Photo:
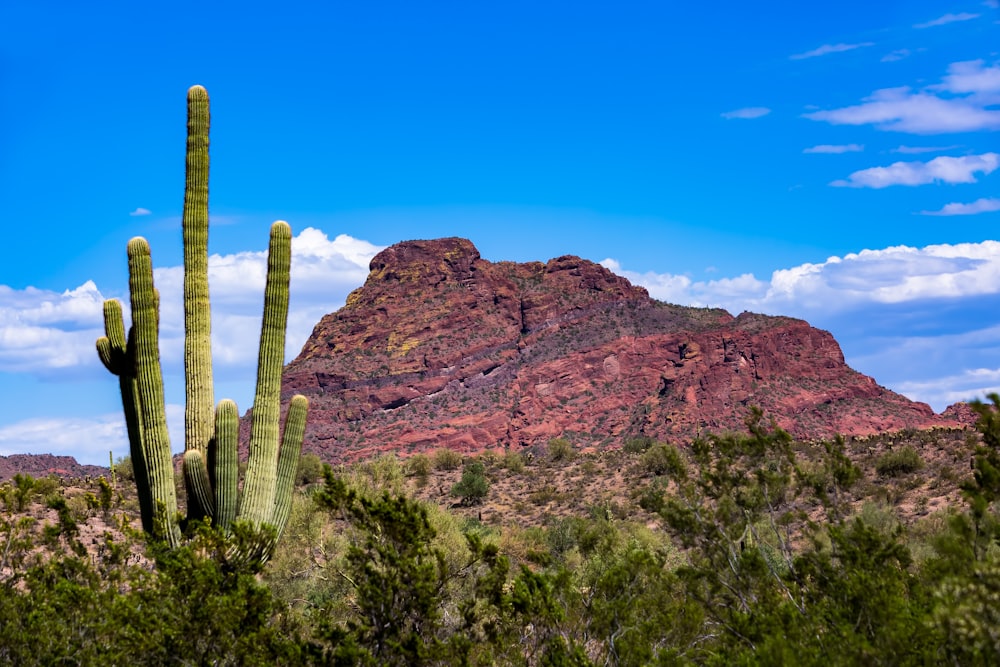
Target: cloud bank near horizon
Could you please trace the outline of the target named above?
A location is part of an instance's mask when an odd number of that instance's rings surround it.
[[[653,298],[674,303],[704,307],[721,307],[734,314],[747,311],[803,318],[813,325],[834,332],[851,366],[910,398],[928,403],[937,411],[956,401],[983,397],[986,392],[1000,391],[1000,326],[987,325],[1000,302],[1000,241],[986,241],[979,243],[933,245],[922,248],[898,246],[877,250],[866,250],[773,272],[769,279],[760,279],[752,274],[700,281],[679,274],[630,271],[611,258],[600,263],[648,290]]]

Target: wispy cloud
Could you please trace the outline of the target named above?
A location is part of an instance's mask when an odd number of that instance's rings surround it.
[[[962,12],[957,14],[948,13],[936,19],[924,23],[916,24],[913,27],[917,29],[922,29],[939,26],[956,22],[966,21],[978,18],[982,15],[975,13]]]
[[[911,51],[907,49],[897,49],[885,55],[881,58],[881,62],[895,62],[906,58],[911,55]]]
[[[143,216],[150,215],[151,211],[145,208],[139,207],[132,211],[129,215],[134,217],[139,216]]]
[[[988,174],[994,171],[1000,164],[1000,156],[996,153],[958,157],[942,156],[926,162],[897,162],[885,167],[875,167],[854,172],[845,179],[832,182],[831,185],[839,187],[863,187],[879,189],[895,185],[915,186],[938,182],[945,183],[975,183],[977,173]]]
[[[921,154],[935,152],[941,152],[961,147],[959,145],[955,145],[936,147],[916,147],[901,145],[900,146],[889,151],[893,153],[906,154]]]
[[[834,145],[823,144],[804,149],[802,153],[811,154],[839,154],[853,152],[863,152],[864,146],[860,144]]]
[[[755,119],[766,115],[770,113],[771,109],[764,107],[748,107],[722,113],[721,116],[726,119]]]
[[[862,42],[864,43],[848,44],[844,43],[832,44],[826,44],[807,52],[791,55],[789,59],[796,60],[806,59],[836,53],[844,52],[860,48],[873,46],[875,42]]]
[[[107,466],[109,451],[116,457],[128,455],[129,447],[123,416],[119,413],[86,417],[56,417],[27,419],[0,426],[0,455],[43,452],[58,455],[73,456],[78,462]],[[167,404],[165,408],[172,451],[176,453],[184,450],[184,407],[176,404]]]
[[[991,212],[1000,211],[1000,198],[982,198],[970,203],[951,203],[947,204],[941,209],[937,211],[922,211],[921,215],[942,216],[969,215]]]
[[[900,87],[877,90],[856,105],[836,109],[807,112],[804,117],[837,125],[872,125],[878,129],[923,134],[962,132],[1000,129],[1000,110],[995,108],[1000,90],[1000,65],[987,66],[982,60],[952,63],[941,83],[915,91],[909,87]]]

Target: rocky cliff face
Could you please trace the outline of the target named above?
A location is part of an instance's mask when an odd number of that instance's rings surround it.
[[[689,440],[703,430],[740,429],[750,406],[757,405],[795,436],[811,438],[957,423],[884,388],[846,366],[839,346],[830,334],[796,319],[683,307],[653,301],[645,290],[591,262],[571,256],[524,264],[484,261],[470,241],[454,238],[398,243],[374,257],[366,284],[350,295],[344,308],[321,319],[298,357],[284,370],[284,394],[304,393],[312,402],[305,447],[330,460],[354,459],[388,449],[405,453],[444,447],[465,451],[539,444],[563,435],[579,446],[616,446],[629,437],[644,435],[675,441]]]

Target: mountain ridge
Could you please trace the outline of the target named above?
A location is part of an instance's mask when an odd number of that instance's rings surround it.
[[[925,404],[911,401],[848,367],[833,335],[794,318],[672,305],[650,299],[647,291],[591,261],[567,254],[544,262],[491,262],[483,259],[470,240],[455,238],[403,241],[374,256],[366,283],[350,294],[343,308],[322,318],[296,358],[284,369],[282,394],[304,393],[312,403],[305,448],[329,460],[351,460],[387,450],[408,453],[444,447],[464,452],[539,445],[554,437],[567,437],[579,447],[611,447],[634,435],[686,442],[707,430],[739,429],[753,404],[798,438],[820,438],[914,428],[967,426],[968,415],[956,409],[937,415]]]

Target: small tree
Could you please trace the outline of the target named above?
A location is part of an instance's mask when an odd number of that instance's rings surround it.
[[[451,495],[460,498],[463,505],[474,505],[480,503],[487,494],[489,487],[489,482],[485,475],[485,467],[480,461],[473,461],[465,465],[460,481],[454,485],[451,491]]]

